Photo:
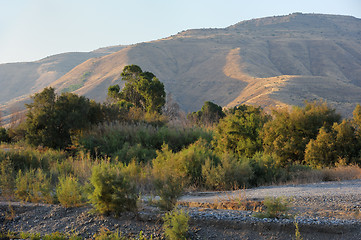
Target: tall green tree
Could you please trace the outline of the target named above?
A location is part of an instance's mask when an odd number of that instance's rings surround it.
[[[26,124],[26,138],[28,142],[34,145],[41,145],[53,148],[64,148],[71,144],[71,135],[96,123],[102,121],[100,105],[95,103],[84,97],[71,93],[64,93],[60,96],[56,96],[54,88],[45,88],[43,91],[32,96],[33,103],[26,105],[28,109]]]
[[[154,74],[150,72],[143,72],[139,66],[135,65],[129,65],[124,67],[122,74],[121,72],[122,80],[126,82],[124,88],[120,91],[119,85],[110,86],[108,89],[108,96],[113,99],[117,102],[122,100],[132,104],[137,107],[145,111],[150,112],[160,112],[165,103],[166,94],[164,88],[164,86]]]
[[[223,118],[225,114],[222,109],[222,107],[212,102],[208,101],[206,101],[202,107],[200,111],[195,112],[187,114],[187,119],[196,124],[207,125],[212,125],[219,122],[219,120]]]
[[[273,111],[273,120],[265,124],[262,134],[264,145],[264,149],[266,153],[276,155],[281,164],[286,165],[295,162],[301,163],[304,159],[305,148],[311,139],[316,139],[320,128],[324,127],[325,131],[329,131],[335,122],[340,122],[341,116],[334,111],[336,110],[329,107],[326,102],[306,102],[305,107],[295,107],[290,111],[283,109],[284,110]]]

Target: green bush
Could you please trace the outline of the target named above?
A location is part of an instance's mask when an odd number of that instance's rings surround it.
[[[121,233],[117,231],[118,232],[112,232],[104,228],[101,228],[99,232],[100,233],[95,234],[94,236],[94,240],[124,240],[128,239],[126,237],[122,237],[122,235]]]
[[[187,239],[189,228],[189,215],[183,210],[178,209],[174,209],[174,210],[170,212],[165,214],[163,218],[164,223],[163,226],[164,232],[166,239],[173,240],[178,240]]]
[[[162,151],[157,151],[157,158],[154,159],[152,163],[153,166],[152,171],[154,184],[156,188],[156,192],[160,197],[159,205],[163,209],[168,210],[172,209],[181,195],[183,191],[184,186],[186,177],[186,170],[184,165],[179,158],[176,158],[172,151],[168,147],[167,145],[163,145]]]
[[[108,162],[102,162],[101,164],[97,165],[92,168],[92,174],[90,180],[93,190],[89,197],[90,203],[92,203],[96,211],[102,214],[106,214],[113,213],[118,216],[121,212],[128,211],[136,211],[136,203],[138,197],[134,185],[131,184],[124,174],[123,175],[118,167],[112,165]]]
[[[7,158],[9,158],[13,163],[14,169],[16,172],[21,169],[24,170],[34,168],[41,168],[45,170],[49,169],[51,165],[59,161],[60,162],[64,161],[68,155],[64,151],[60,151],[48,149],[44,149],[40,150],[33,148],[29,147],[25,147],[20,149],[12,149],[8,152],[0,151],[0,162]]]
[[[136,187],[138,193],[145,192],[153,187],[151,181],[151,170],[149,165],[145,165],[142,163],[138,163],[134,160],[133,160],[128,164],[124,164],[124,165],[121,169],[122,173],[128,177],[129,181],[133,183]]]
[[[76,177],[70,175],[68,176],[59,178],[59,182],[57,187],[56,190],[57,197],[61,205],[65,207],[75,207],[81,205],[83,201],[82,196],[81,187]]]
[[[238,189],[249,185],[249,181],[253,175],[252,169],[250,166],[248,159],[238,159],[234,156],[230,154],[222,154],[220,162],[217,166],[208,158],[205,163],[202,167],[202,175],[205,180],[205,184],[204,185],[207,189],[226,190]]]
[[[256,153],[253,157],[249,159],[250,165],[253,171],[253,175],[249,182],[251,186],[257,186],[285,181],[288,179],[288,176],[286,168],[283,168],[273,155],[262,153]]]
[[[266,197],[264,201],[264,204],[266,208],[264,212],[256,214],[255,216],[259,218],[289,218],[290,216],[288,212],[290,208],[290,201],[288,198],[280,197],[275,198],[273,197]]]
[[[11,140],[9,136],[8,132],[5,128],[1,127],[0,128],[0,143],[3,142],[7,143],[11,141]]]
[[[10,198],[13,194],[14,189],[15,185],[15,180],[13,164],[11,160],[7,157],[2,161],[0,163],[0,190],[1,196],[8,198]]]
[[[145,162],[152,160],[155,156],[156,150],[161,150],[162,146],[164,143],[168,145],[170,149],[177,152],[181,150],[201,138],[206,139],[209,143],[212,138],[212,132],[199,128],[169,127],[165,126],[161,127],[154,126],[146,123],[139,123],[135,124],[127,123],[116,123],[114,124],[104,124],[96,127],[79,137],[79,144],[94,156],[96,156],[100,154],[114,157],[118,156],[120,161],[128,162],[133,158]],[[130,148],[130,152],[126,151]]]
[[[52,188],[50,178],[46,176],[42,169],[31,169],[23,173],[20,169],[18,175],[16,179],[16,185],[15,196],[19,199],[23,201],[37,202],[41,202],[52,203],[53,201],[53,197],[51,193]]]
[[[22,239],[40,240],[41,238],[41,237],[40,233],[32,233],[24,232],[20,232],[19,237]]]
[[[133,159],[137,161],[138,162],[146,162],[156,157],[156,151],[155,149],[151,149],[144,147],[140,144],[137,144],[132,146],[127,142],[125,142],[121,149],[110,155],[114,158],[118,158],[121,162],[126,163],[130,163]]]

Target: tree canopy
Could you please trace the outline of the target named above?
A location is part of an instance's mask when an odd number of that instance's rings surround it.
[[[206,101],[202,107],[200,111],[190,113],[187,115],[187,119],[196,124],[205,125],[211,124],[210,125],[220,122],[218,121],[225,116],[225,114],[222,109],[222,107],[212,102],[208,101]]]
[[[284,110],[273,111],[273,120],[265,124],[262,134],[265,152],[271,154],[275,154],[283,165],[294,162],[302,162],[304,159],[305,148],[311,139],[316,139],[320,128],[323,126],[326,132],[330,130],[335,122],[340,122],[341,116],[334,111],[336,110],[331,108],[324,102],[306,102],[305,107],[294,107],[292,111]]]
[[[269,116],[264,113],[260,107],[256,107],[244,105],[241,105],[232,109],[228,112],[227,116],[220,120],[220,121],[216,128],[216,134],[215,139],[216,145],[219,150],[224,152],[229,151],[234,153],[240,156],[244,156],[251,157],[258,151],[262,151],[262,141],[260,134],[264,124],[269,120]]]
[[[33,103],[26,105],[28,109],[27,117],[25,125],[26,131],[26,138],[28,142],[34,145],[40,145],[55,148],[66,148],[71,142],[71,133],[85,128],[102,120],[100,106],[94,102],[82,96],[71,93],[64,93],[59,96],[56,95],[54,88],[49,87],[44,89],[43,91],[32,96]]]
[[[121,74],[122,80],[125,81],[125,86],[121,91],[119,85],[113,85],[108,88],[108,97],[109,97],[117,102],[122,101],[128,102],[136,107],[141,109],[147,112],[156,112],[160,113],[165,103],[166,94],[164,88],[164,86],[154,74],[150,72],[143,72],[139,66],[135,65],[129,65],[124,67],[123,71]]]

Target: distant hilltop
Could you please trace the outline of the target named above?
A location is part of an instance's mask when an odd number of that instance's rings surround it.
[[[345,116],[350,116],[356,104],[361,102],[361,19],[350,16],[293,13],[289,15],[262,18],[243,21],[229,27],[220,29],[202,29],[188,30],[163,39],[126,46],[114,46],[85,53],[65,53],[52,56],[35,62],[4,64],[0,64],[0,102],[3,115],[8,115],[15,109],[20,110],[30,95],[52,85],[58,92],[69,91],[100,101],[105,99],[108,86],[116,84],[122,85],[120,74],[125,65],[134,64],[141,66],[144,70],[153,72],[164,84],[167,92],[171,92],[174,98],[185,112],[199,110],[205,101],[211,101],[220,105],[229,107],[241,104],[259,105],[266,109],[302,105],[305,100],[323,99]]]

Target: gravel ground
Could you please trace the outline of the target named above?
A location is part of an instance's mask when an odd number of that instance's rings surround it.
[[[231,192],[205,192],[188,194],[182,197],[181,201],[201,203],[226,201],[230,200],[243,199],[262,201],[264,197],[276,197],[280,196],[291,197],[291,211],[299,225],[303,239],[361,239],[361,216],[360,212],[361,204],[361,179],[351,181],[329,182],[311,184],[263,187]],[[126,236],[137,236],[141,230],[148,236],[153,235],[154,239],[162,238],[161,219],[162,213],[157,208],[146,206],[136,215],[131,213],[125,214],[117,219],[111,217],[99,216],[89,213],[90,207],[72,208],[66,209],[56,205],[11,203],[11,208],[8,203],[2,202],[0,206],[0,224],[2,231],[25,231],[47,233],[58,231],[63,232],[76,232],[85,238],[90,238],[102,227],[111,230],[119,230]],[[294,219],[261,219],[253,217],[253,211],[220,210],[195,207],[187,209],[191,218],[191,239],[294,239],[295,233]]]
[[[271,186],[265,187],[261,187],[250,189],[240,190],[228,192],[199,192],[187,195],[181,198],[182,201],[211,202],[222,200],[222,199],[226,200],[230,198],[236,198],[240,196],[252,199],[262,199],[266,197],[303,197],[301,198],[310,197],[332,197],[336,196],[338,197],[361,194],[361,179],[356,180],[343,181],[333,182],[325,182],[308,184],[292,185]]]

